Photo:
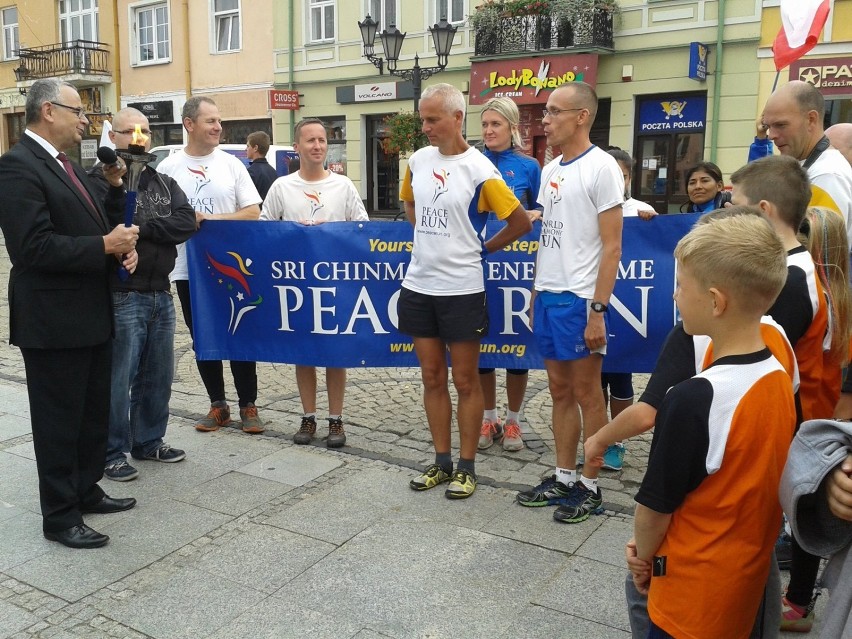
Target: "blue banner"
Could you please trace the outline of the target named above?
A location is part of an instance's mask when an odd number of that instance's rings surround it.
[[[338,367],[418,366],[411,338],[398,333],[396,307],[400,286],[410,259],[412,228],[406,222],[345,222],[308,226],[290,222],[206,221],[188,245],[196,354],[199,359],[247,360]],[[610,304],[610,337],[603,369],[614,372],[651,372],[663,340],[675,322],[673,247],[695,222],[696,215],[658,216],[649,222],[632,217],[624,220],[623,249],[615,292]],[[538,223],[532,233],[489,257],[484,265],[491,329],[481,345],[482,367],[539,368],[544,367],[528,325],[530,297],[538,239]],[[488,223],[488,234],[497,233],[502,223]]]

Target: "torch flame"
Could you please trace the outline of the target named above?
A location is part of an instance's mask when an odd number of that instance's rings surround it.
[[[132,139],[131,144],[140,146],[144,146],[148,139],[148,137],[142,133],[140,124],[136,124],[134,131],[132,135]]]

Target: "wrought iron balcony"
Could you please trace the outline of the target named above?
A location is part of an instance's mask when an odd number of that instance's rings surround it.
[[[567,49],[613,49],[613,13],[598,9],[572,18],[567,18],[554,13],[505,17],[500,18],[496,28],[478,28],[475,32],[475,56],[483,56],[548,51]]]
[[[67,76],[85,76],[86,79],[93,80],[98,76],[102,77],[106,76],[105,81],[109,82],[112,74],[110,66],[110,55],[106,44],[83,40],[76,40],[65,44],[55,44],[36,47],[21,48],[18,52],[20,63],[16,73],[19,81],[33,81],[38,79],[56,77],[72,79]]]

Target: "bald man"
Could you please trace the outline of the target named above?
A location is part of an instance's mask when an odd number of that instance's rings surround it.
[[[778,89],[769,97],[763,111],[762,121],[769,138],[783,155],[789,155],[799,160],[807,172],[812,191],[811,206],[824,206],[832,209],[843,215],[847,228],[847,234],[852,243],[852,168],[844,156],[836,149],[831,147],[823,129],[825,110],[824,98],[816,87],[804,81],[792,81]]]
[[[825,134],[830,141],[832,146],[838,150],[852,166],[852,123],[838,123],[826,129]]]

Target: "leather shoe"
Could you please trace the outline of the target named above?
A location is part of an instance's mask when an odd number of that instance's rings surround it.
[[[109,541],[109,537],[94,530],[88,526],[82,523],[65,530],[57,532],[44,532],[44,537],[49,540],[58,542],[68,547],[78,549],[86,549],[102,547]]]
[[[88,514],[107,514],[119,512],[131,509],[135,506],[137,502],[135,498],[112,498],[105,494],[102,500],[90,506],[81,506],[81,512]]]

